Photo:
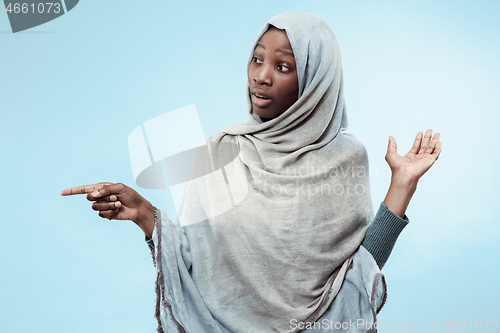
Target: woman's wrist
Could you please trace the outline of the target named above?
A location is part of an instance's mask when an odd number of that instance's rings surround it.
[[[415,190],[418,182],[418,178],[404,170],[404,168],[400,168],[398,169],[392,169],[391,181],[391,185],[397,186],[402,188],[406,188],[409,190]]]
[[[134,223],[136,223],[146,235],[148,238],[152,238],[152,234],[154,229],[155,223],[155,207],[148,201],[144,199],[144,203],[139,207],[138,212],[138,216]]]
[[[390,211],[403,218],[410,201],[415,191],[416,191],[418,179],[414,177],[403,172],[393,172],[391,179],[391,183],[387,194],[384,200],[384,203]]]

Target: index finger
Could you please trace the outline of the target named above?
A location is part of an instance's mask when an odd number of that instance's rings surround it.
[[[410,153],[417,154],[419,149],[420,148],[423,134],[422,132],[418,132],[416,136],[412,147],[409,152]]]
[[[97,189],[101,189],[104,185],[109,185],[113,183],[105,182],[101,182],[101,183],[86,185],[78,186],[65,189],[61,191],[61,195],[64,196],[79,194],[91,193],[92,192]]]

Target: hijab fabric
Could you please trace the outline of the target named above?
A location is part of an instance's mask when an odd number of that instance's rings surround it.
[[[321,316],[336,297],[373,217],[368,174],[368,160],[365,148],[354,136],[346,133],[347,121],[340,51],[336,38],[327,23],[311,13],[291,12],[275,16],[264,24],[254,39],[247,65],[252,61],[254,49],[264,33],[273,26],[286,32],[295,57],[299,84],[299,99],[278,117],[265,122],[252,110],[250,90],[247,85],[248,123],[235,125],[207,138],[210,166],[214,174],[223,169],[221,165],[231,165],[222,173],[225,185],[201,178],[187,185],[177,223],[171,223],[162,211],[163,226],[156,226],[153,236],[157,249],[164,254],[157,258],[161,308],[171,318],[177,333],[182,325],[187,332],[295,332],[289,322],[313,322]],[[233,200],[230,209],[220,207],[227,192],[242,200]],[[228,146],[234,159],[227,164]],[[200,154],[192,165],[201,164]]]

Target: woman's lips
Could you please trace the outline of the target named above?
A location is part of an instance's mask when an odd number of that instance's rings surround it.
[[[252,93],[252,101],[254,104],[255,105],[261,108],[265,108],[266,107],[272,103],[272,99],[268,98],[257,97],[258,94],[254,93]]]

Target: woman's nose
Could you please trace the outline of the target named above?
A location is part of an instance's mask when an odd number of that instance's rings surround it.
[[[258,84],[265,84],[270,86],[272,85],[271,72],[272,68],[271,68],[265,64],[263,64],[256,70],[253,80]]]

